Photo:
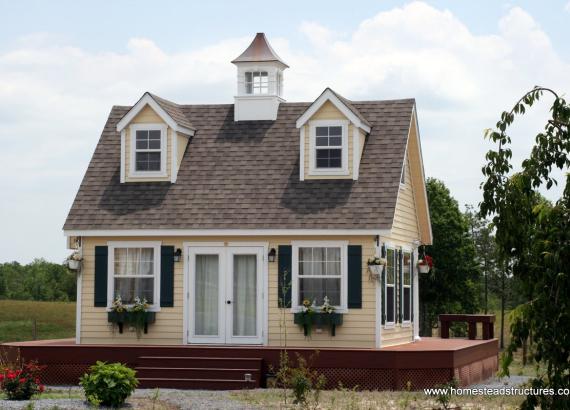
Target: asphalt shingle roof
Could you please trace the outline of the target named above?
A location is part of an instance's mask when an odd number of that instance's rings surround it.
[[[366,118],[372,129],[366,140],[358,180],[299,180],[299,131],[295,126],[296,121],[311,103],[281,103],[276,121],[254,121],[234,122],[233,105],[177,105],[196,130],[187,147],[176,182],[120,183],[120,136],[115,126],[131,107],[117,106],[113,107],[64,226],[67,230],[124,229],[390,229],[392,224],[414,99],[404,100],[351,102],[352,106]]]

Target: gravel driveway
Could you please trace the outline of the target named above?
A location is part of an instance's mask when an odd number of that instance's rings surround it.
[[[171,410],[178,409],[204,409],[235,410],[258,409],[257,407],[231,399],[229,391],[178,390],[174,389],[160,389],[155,408],[156,410],[163,409]],[[78,387],[50,387],[49,393],[59,393],[63,396],[70,396],[76,398],[49,398],[27,401],[16,401],[0,400],[0,409],[28,409],[31,402],[33,410],[51,410],[55,408],[59,410],[66,410],[93,409],[85,400],[77,397],[83,391]],[[138,389],[131,397],[124,408],[137,409],[153,409],[153,398],[156,393],[156,389]]]

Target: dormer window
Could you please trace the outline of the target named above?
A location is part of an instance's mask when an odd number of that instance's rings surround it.
[[[167,148],[166,137],[166,126],[162,124],[133,124],[130,128],[132,138],[131,149],[131,175],[136,176],[164,176],[167,174],[166,169]]]
[[[310,144],[311,148],[310,159],[310,175],[348,175],[348,121],[340,120],[317,120],[310,122]]]
[[[252,94],[256,95],[269,93],[269,79],[267,71],[255,71],[251,72],[245,72],[245,84],[246,94]]]

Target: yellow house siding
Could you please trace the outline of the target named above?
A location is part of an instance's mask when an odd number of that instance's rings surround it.
[[[323,240],[323,237],[151,237],[139,238],[127,237],[99,238],[91,237],[83,238],[83,250],[84,260],[82,273],[81,336],[81,344],[111,344],[126,343],[149,344],[183,344],[183,305],[184,261],[175,264],[175,279],[174,308],[162,308],[157,314],[156,323],[149,326],[148,333],[144,335],[137,341],[135,333],[125,329],[123,334],[113,331],[112,327],[107,321],[106,307],[94,307],[94,254],[95,246],[106,246],[108,241],[161,241],[163,245],[169,245],[183,249],[183,242],[267,242],[269,249],[273,248],[278,249],[278,245],[287,245],[296,240]],[[268,292],[268,323],[266,328],[268,344],[274,346],[284,343],[284,330],[287,330],[287,342],[288,346],[325,347],[354,347],[371,348],[375,347],[376,299],[376,283],[369,281],[366,260],[375,253],[374,238],[366,236],[328,237],[325,240],[338,240],[347,241],[352,245],[362,245],[362,309],[350,309],[344,316],[344,324],[337,328],[336,336],[332,337],[328,329],[324,328],[320,334],[315,328],[310,338],[305,338],[302,329],[293,323],[293,315],[289,309],[278,309],[277,272],[278,262],[268,264],[269,269],[267,282]],[[285,329],[281,327],[281,312],[285,312]]]
[[[125,127],[125,182],[138,182],[161,181],[169,181],[171,177],[172,155],[172,131],[170,127],[167,128],[167,135],[166,172],[166,176],[162,177],[134,177],[130,175],[131,157],[131,146],[133,138],[130,132],[130,126]],[[166,124],[151,107],[146,105],[129,124],[147,124],[151,123],[158,124]]]
[[[176,167],[177,171],[180,167],[186,148],[190,138],[179,133],[177,133],[177,156],[176,160],[177,162]]]

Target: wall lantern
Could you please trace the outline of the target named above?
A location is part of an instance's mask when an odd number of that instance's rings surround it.
[[[268,256],[268,261],[271,262],[275,262],[276,255],[276,251],[275,248],[273,248],[269,251]]]
[[[175,263],[176,262],[180,262],[181,258],[182,252],[180,248],[179,248],[175,251],[173,259]]]

